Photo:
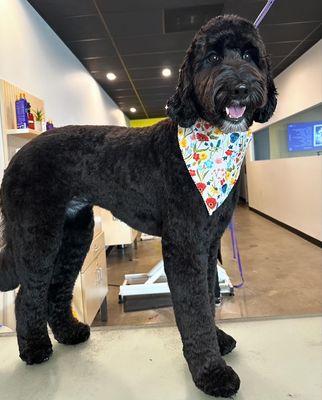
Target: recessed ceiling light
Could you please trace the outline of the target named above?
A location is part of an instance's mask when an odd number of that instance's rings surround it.
[[[168,68],[164,68],[162,71],[162,75],[165,77],[170,77],[172,73],[170,69]]]
[[[110,72],[106,74],[107,79],[112,81],[116,79],[116,75],[114,73]]]
[[[131,113],[135,113],[137,111],[135,107],[131,107],[130,110]]]

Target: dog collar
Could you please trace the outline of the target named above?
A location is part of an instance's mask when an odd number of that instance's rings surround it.
[[[202,197],[210,216],[225,201],[238,179],[247,148],[252,136],[251,131],[224,133],[220,130],[202,119],[198,119],[195,124],[187,128],[178,126],[178,141],[184,161],[191,177]]]

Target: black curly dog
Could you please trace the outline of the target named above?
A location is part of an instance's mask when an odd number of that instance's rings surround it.
[[[189,127],[200,117],[227,132],[247,129],[253,121],[264,122],[270,118],[276,106],[276,90],[271,76],[269,60],[258,32],[250,22],[236,16],[220,16],[209,21],[196,35],[184,59],[176,92],[167,103],[168,119],[148,128],[139,129],[111,126],[67,126],[41,135],[24,146],[12,159],[5,173],[1,189],[1,196],[4,230],[3,234],[4,244],[0,256],[0,290],[5,291],[20,287],[16,302],[17,334],[21,358],[28,364],[40,363],[48,359],[52,352],[52,346],[47,330],[47,322],[59,343],[74,344],[86,341],[90,333],[89,327],[76,320],[71,313],[71,303],[74,284],[92,240],[93,228],[93,204],[109,210],[118,218],[137,230],[162,237],[162,250],[177,323],[183,341],[183,351],[195,384],[207,394],[226,397],[236,393],[240,384],[238,376],[220,357],[235,348],[235,340],[214,325],[214,289],[218,243],[231,218],[238,196],[237,184],[224,203],[210,216],[182,158],[177,136],[177,126]],[[247,106],[243,118],[233,119],[226,115],[225,108],[233,104]]]

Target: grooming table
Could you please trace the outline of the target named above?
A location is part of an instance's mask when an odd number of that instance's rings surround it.
[[[127,274],[123,283],[120,287],[119,297],[119,301],[124,304],[124,311],[136,311],[154,308],[167,307],[172,305],[171,297],[169,288],[164,270],[164,264],[162,260],[158,263],[148,273],[132,274]]]
[[[119,298],[120,303],[124,303],[124,311],[135,311],[147,309],[171,306],[172,304],[170,292],[165,273],[163,259],[158,264],[147,273],[133,274],[127,274],[123,283],[120,287]],[[227,294],[230,295],[234,295],[234,288],[224,268],[218,263],[217,265],[220,290],[221,295]]]

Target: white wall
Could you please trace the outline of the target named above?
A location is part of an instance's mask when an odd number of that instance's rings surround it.
[[[56,126],[71,124],[103,124],[126,125],[126,119],[123,113],[95,81],[78,60],[47,24],[25,0],[0,0],[0,78],[6,80],[44,100],[47,118],[53,120]]]
[[[254,124],[252,128],[253,132],[285,118],[322,102],[322,39],[312,47],[285,70],[274,79],[275,84],[279,93],[277,106],[273,116],[266,124]]]
[[[250,167],[247,168],[247,178],[249,198],[249,205],[254,208],[306,234],[319,240],[322,240],[322,157],[311,156],[309,157],[283,158],[279,159],[258,161],[252,162]]]
[[[262,161],[254,161],[252,145],[251,145],[246,157],[247,169],[248,197],[250,206],[318,240],[322,240],[322,157],[316,156],[273,159]],[[255,131],[322,102],[322,39],[278,76],[275,81],[279,93],[277,110],[271,120],[265,124],[254,124],[253,131]]]

